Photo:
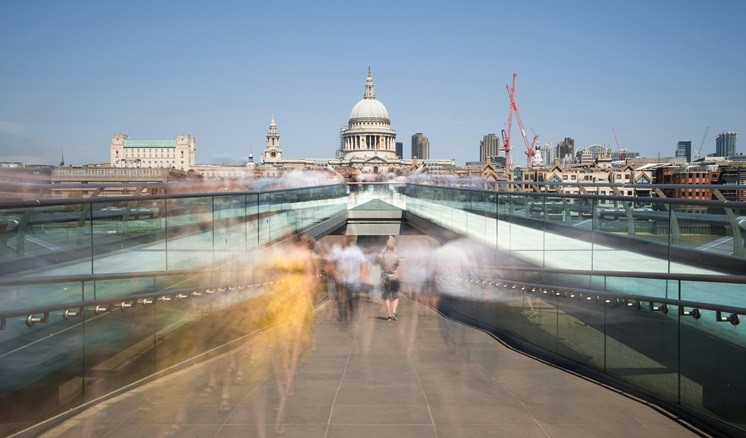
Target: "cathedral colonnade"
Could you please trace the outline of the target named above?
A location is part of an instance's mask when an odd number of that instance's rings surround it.
[[[353,135],[345,137],[345,151],[374,150],[395,151],[395,137],[388,135],[369,135]]]

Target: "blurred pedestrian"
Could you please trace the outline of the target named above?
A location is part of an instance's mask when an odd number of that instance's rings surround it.
[[[355,296],[359,294],[363,279],[366,277],[367,269],[366,259],[362,250],[355,244],[354,237],[346,235],[342,237],[340,247],[335,250],[333,254],[333,267],[337,297],[340,321],[351,321],[353,309],[353,300]]]
[[[396,313],[398,308],[400,287],[399,274],[400,258],[397,252],[396,245],[396,240],[394,236],[389,236],[386,245],[377,257],[376,261],[381,267],[381,286],[384,305],[388,320],[399,320]]]

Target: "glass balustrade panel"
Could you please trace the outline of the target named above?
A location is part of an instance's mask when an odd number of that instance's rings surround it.
[[[638,302],[620,302],[606,304],[605,328],[606,340],[605,344],[606,364],[606,373],[614,377],[650,392],[667,400],[676,401],[678,397],[679,347],[679,326],[676,321],[660,311],[654,311]]]
[[[576,362],[603,372],[605,365],[605,317],[606,305],[603,300],[598,300],[595,296],[576,293],[567,293],[557,298],[557,329],[558,343],[557,350],[559,354]],[[541,309],[540,305],[534,305],[537,310]],[[536,294],[540,299],[544,294]]]
[[[139,200],[135,201],[93,204],[94,212],[92,230],[93,271],[97,274],[143,272],[166,269],[165,258],[161,257],[163,252],[162,245],[165,234],[165,200]]]
[[[154,249],[149,257],[165,259],[167,264],[167,270],[207,269],[214,263],[213,254],[215,246],[215,241],[213,209],[213,197],[205,196],[198,197],[178,198],[169,199],[166,204],[167,217],[166,222],[166,241]]]

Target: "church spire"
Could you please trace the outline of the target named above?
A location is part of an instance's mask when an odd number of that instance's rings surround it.
[[[364,98],[367,99],[375,99],[374,88],[371,74],[370,70],[370,66],[368,69],[368,76],[367,76],[365,92]]]

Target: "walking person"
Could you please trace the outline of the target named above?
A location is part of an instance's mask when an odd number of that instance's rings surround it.
[[[341,240],[341,246],[335,252],[334,269],[338,302],[339,316],[340,321],[348,322],[352,320],[353,304],[353,300],[360,291],[361,283],[366,276],[367,269],[365,256],[361,249],[355,244],[354,237],[345,235]]]
[[[400,286],[399,275],[400,258],[397,252],[396,245],[396,240],[393,236],[389,236],[386,245],[378,255],[376,261],[381,267],[381,286],[384,305],[388,320],[392,320],[399,321],[396,312],[398,307]]]

